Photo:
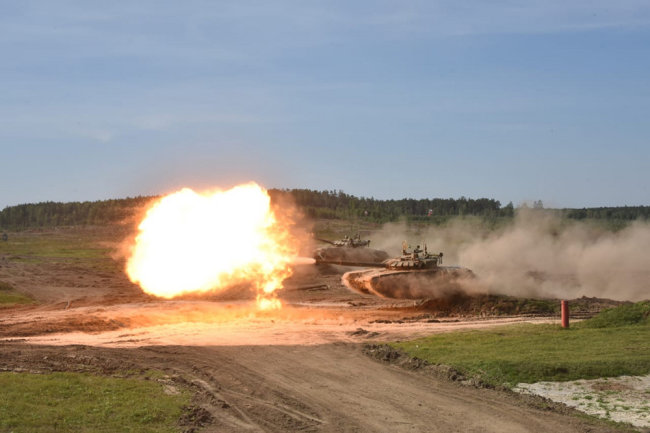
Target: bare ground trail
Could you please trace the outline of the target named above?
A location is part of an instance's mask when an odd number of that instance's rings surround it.
[[[196,404],[206,411],[204,432],[284,432],[288,431],[333,432],[599,432],[611,431],[606,426],[557,412],[537,409],[526,404],[521,398],[504,392],[471,388],[378,362],[363,354],[360,345],[343,343],[303,346],[153,346],[129,349],[101,348],[86,346],[51,346],[5,343],[0,346],[0,367],[7,369],[20,368],[39,371],[56,370],[97,370],[108,373],[125,369],[152,368],[163,370],[178,381],[189,383],[197,392]]]

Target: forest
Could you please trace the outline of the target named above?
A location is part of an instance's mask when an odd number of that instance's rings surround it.
[[[512,218],[516,212],[512,202],[502,206],[498,200],[486,198],[473,199],[464,197],[452,198],[410,199],[410,198],[383,200],[350,195],[340,191],[320,191],[305,189],[272,189],[268,191],[273,203],[281,203],[288,200],[296,204],[307,217],[314,219],[341,219],[348,220],[363,219],[368,221],[382,223],[404,219],[410,222],[429,222],[434,224],[441,223],[453,217],[472,216],[488,220],[503,220]],[[42,227],[121,224],[133,222],[134,218],[145,208],[146,204],[158,198],[154,196],[140,196],[118,199],[77,202],[47,202],[9,206],[0,211],[0,230],[19,230]],[[551,209],[562,217],[577,220],[590,219],[611,221],[618,225],[638,219],[645,220],[650,219],[650,206],[625,206],[572,209]],[[535,201],[531,207],[536,208],[543,208],[542,201]],[[520,207],[529,207],[526,203]]]

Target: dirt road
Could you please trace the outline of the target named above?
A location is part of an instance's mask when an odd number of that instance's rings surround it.
[[[502,392],[466,387],[376,361],[363,354],[360,345],[343,343],[305,346],[153,346],[130,349],[101,348],[85,346],[68,346],[58,347],[12,343],[5,343],[0,346],[0,365],[4,369],[19,368],[38,371],[57,370],[86,370],[110,373],[127,369],[153,368],[165,371],[173,380],[191,384],[197,390],[195,404],[205,410],[203,418],[205,432],[273,432],[299,431],[320,432],[582,432],[604,432],[610,429],[568,415],[532,408],[518,397]]]
[[[68,307],[61,305],[4,311],[0,319],[0,369],[24,371],[84,371],[122,375],[127,371],[155,369],[165,372],[174,386],[191,384],[195,392],[196,422],[207,432],[275,432],[298,431],[325,432],[609,432],[608,427],[555,411],[542,410],[529,406],[524,398],[500,391],[471,388],[375,360],[362,353],[363,342],[387,341],[452,330],[489,327],[517,321],[542,319],[511,318],[431,321],[418,316],[407,321],[402,310],[381,310],[359,311],[359,307],[288,307],[271,315],[255,315],[228,305],[202,301],[173,301],[169,302]]]

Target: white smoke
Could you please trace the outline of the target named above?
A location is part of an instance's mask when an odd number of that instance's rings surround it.
[[[444,251],[446,264],[456,264],[471,269],[476,274],[479,284],[493,293],[524,296],[573,298],[583,296],[591,296],[636,301],[650,298],[650,223],[636,222],[617,232],[612,232],[595,223],[576,222],[556,217],[552,212],[537,210],[523,210],[518,213],[512,223],[497,229],[488,228],[481,220],[458,218],[440,227],[426,226],[408,226],[404,223],[388,224],[372,238],[376,248],[385,248],[392,255],[398,254],[405,239],[413,246],[426,242],[430,252]]]

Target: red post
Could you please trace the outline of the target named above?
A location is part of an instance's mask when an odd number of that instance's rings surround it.
[[[569,312],[568,303],[566,300],[562,300],[561,303],[561,323],[563,328],[569,328]]]

